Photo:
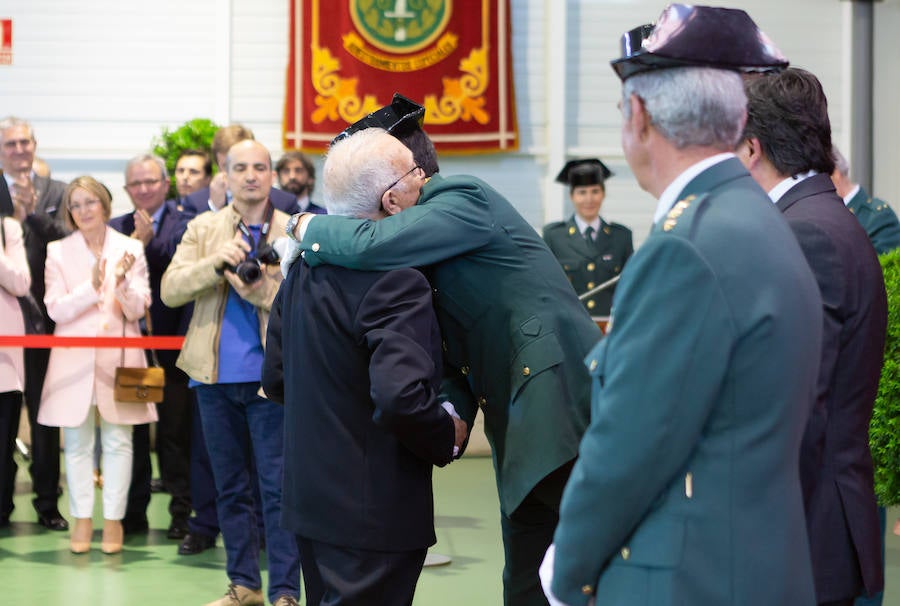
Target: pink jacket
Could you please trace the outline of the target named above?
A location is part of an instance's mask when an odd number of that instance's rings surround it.
[[[121,336],[125,314],[125,336],[141,336],[138,323],[150,301],[148,269],[141,242],[107,228],[102,256],[106,261],[105,279],[99,294],[91,284],[92,270],[96,261],[79,231],[48,245],[47,250],[45,303],[50,317],[56,322],[55,334],[59,336]],[[121,365],[122,349],[102,348],[54,348],[51,353],[38,416],[39,423],[50,426],[75,427],[83,423],[89,410],[94,392],[100,413],[106,421],[117,424],[139,424],[158,420],[155,404],[127,403],[115,401],[113,395],[115,368]],[[135,262],[120,285],[115,287],[114,267],[125,252],[135,255]],[[147,367],[144,350],[131,348],[124,351],[124,366]]]
[[[6,245],[0,248],[0,335],[24,335],[24,323],[17,297],[25,295],[30,290],[31,278],[23,242],[22,229],[18,222],[9,217],[2,218]],[[0,392],[24,391],[24,377],[23,348],[0,348]]]

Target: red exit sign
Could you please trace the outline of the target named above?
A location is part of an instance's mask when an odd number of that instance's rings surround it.
[[[6,18],[0,18],[0,65],[12,65],[12,35],[13,31],[12,24],[12,19]]]

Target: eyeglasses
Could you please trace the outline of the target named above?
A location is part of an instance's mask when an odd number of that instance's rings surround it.
[[[136,190],[143,186],[147,188],[152,188],[156,186],[163,181],[161,179],[148,179],[148,180],[128,182],[125,186],[128,189],[132,189]]]
[[[70,213],[74,213],[94,207],[101,203],[99,199],[88,199],[82,204],[72,204],[68,205],[68,209]]]
[[[421,171],[424,175],[424,170],[420,165],[416,165],[400,177],[389,185],[382,194],[382,196],[401,182],[405,178],[411,174],[415,173],[417,171]]]

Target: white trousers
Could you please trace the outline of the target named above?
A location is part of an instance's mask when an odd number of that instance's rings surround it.
[[[86,419],[79,427],[63,427],[65,446],[65,464],[71,516],[78,518],[91,518],[93,514],[95,489],[93,482],[95,433],[96,419],[99,415],[96,405],[91,405]],[[109,520],[121,520],[125,514],[132,469],[133,447],[132,438],[133,426],[108,423],[100,417],[100,436],[103,456],[103,487],[102,491],[103,517]]]

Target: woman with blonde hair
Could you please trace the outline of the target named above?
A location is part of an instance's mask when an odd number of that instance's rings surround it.
[[[0,347],[0,528],[7,526],[13,507],[13,494],[17,467],[13,459],[24,386],[24,374],[23,351],[22,347]],[[20,224],[10,216],[0,218],[0,286],[0,335],[24,335],[24,319],[17,298],[29,292],[31,281],[23,240],[23,234]]]
[[[44,386],[38,419],[41,424],[62,427],[65,441],[65,463],[71,513],[75,520],[70,546],[73,553],[86,553],[90,548],[94,500],[93,459],[96,419],[98,415],[104,461],[103,510],[104,521],[101,550],[108,554],[121,552],[123,541],[122,519],[125,513],[132,466],[132,425],[157,421],[155,404],[118,402],[114,397],[114,374],[117,365],[147,367],[143,349],[81,348],[57,348],[52,350]],[[92,177],[84,176],[71,181],[63,197],[63,210],[66,223],[76,230],[70,235],[47,246],[45,302],[49,316],[56,322],[55,336],[140,336],[139,321],[150,302],[148,271],[141,241],[125,236],[106,226],[111,213],[111,196],[107,188]]]

